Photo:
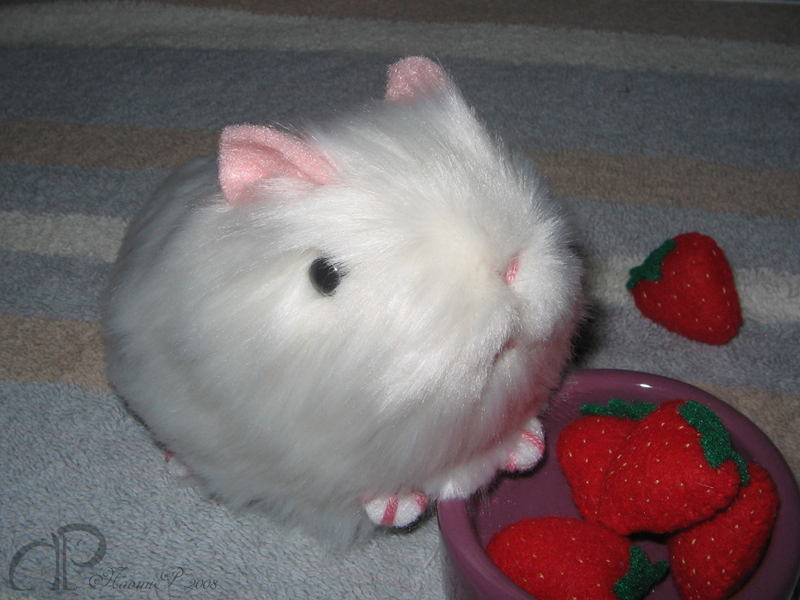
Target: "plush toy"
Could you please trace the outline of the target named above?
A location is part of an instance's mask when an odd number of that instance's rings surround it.
[[[746,463],[733,447],[728,433],[719,417],[710,409],[694,401],[674,400],[659,405],[612,400],[606,406],[587,404],[581,408],[584,417],[570,423],[562,431],[556,446],[559,463],[571,488],[578,509],[587,521],[604,525],[620,535],[643,533],[667,534],[671,569],[682,600],[722,600],[731,596],[748,580],[758,565],[769,540],[779,505],[777,490],[768,472],[758,465]]]
[[[624,535],[639,532],[666,533],[690,526],[713,515],[730,504],[743,481],[747,481],[747,470],[741,457],[733,450],[728,433],[713,411],[694,401],[674,400],[663,404],[636,424],[608,466],[600,490],[598,521]]]
[[[398,527],[414,522],[435,498],[465,497],[491,480],[498,469],[523,470],[535,464],[542,454],[543,438],[537,414],[559,382],[581,310],[581,266],[561,210],[544,197],[527,159],[511,153],[483,128],[443,69],[425,58],[409,58],[391,66],[385,98],[299,135],[255,124],[234,126],[222,131],[218,157],[196,161],[174,173],[130,224],[112,275],[104,321],[110,381],[156,436],[212,495],[233,507],[257,506],[338,545],[367,535],[373,523]]]
[[[567,517],[541,517],[521,520],[504,528],[492,537],[486,551],[491,560],[515,583],[540,600],[638,600],[646,595],[654,585],[666,575],[668,568],[666,560],[651,564],[644,552],[627,538],[595,523]]]
[[[619,400],[611,400],[607,406],[584,405],[587,416],[570,423],[561,432],[556,447],[557,456],[562,470],[573,491],[574,500],[584,518],[593,521],[597,521],[603,481],[609,466],[616,457],[618,448],[624,444],[637,421],[656,409],[656,405],[649,403],[630,404]]]
[[[648,256],[643,264],[631,270],[626,287],[632,293],[636,305],[643,315],[669,330],[694,340],[716,345],[727,343],[737,334],[742,322],[741,310],[732,272],[724,253],[712,238],[694,232],[680,235],[665,242]]]
[[[779,499],[775,485],[767,471],[758,465],[749,464],[750,483],[741,488],[738,495],[730,506],[712,518],[671,536],[668,543],[672,576],[683,600],[723,600],[730,597],[746,583],[755,570],[767,546],[777,515]]]

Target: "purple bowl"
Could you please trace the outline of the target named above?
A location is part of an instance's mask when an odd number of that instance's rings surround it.
[[[694,386],[664,377],[629,371],[607,370],[591,370],[572,374],[542,419],[546,431],[548,451],[534,471],[524,476],[503,476],[490,490],[479,493],[468,499],[444,501],[438,504],[438,516],[444,551],[445,587],[449,598],[456,600],[530,600],[534,599],[504,575],[486,555],[485,548],[493,535],[507,525],[524,518],[554,515],[579,516],[566,480],[560,470],[554,449],[560,432],[566,424],[580,417],[579,407],[586,402],[604,403],[613,398],[659,403],[677,398],[694,400],[714,410],[730,432],[733,444],[746,461],[760,464],[769,471],[776,484],[781,502],[775,527],[764,558],[751,579],[733,598],[737,600],[790,600],[800,575],[800,492],[794,476],[781,454],[768,438],[748,419],[729,405]],[[647,596],[648,600],[678,600],[679,596],[672,580],[669,576]],[[649,540],[637,541],[652,561],[667,559],[666,544]]]

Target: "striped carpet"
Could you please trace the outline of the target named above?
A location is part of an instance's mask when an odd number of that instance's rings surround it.
[[[0,577],[0,598],[98,598],[167,597],[206,598],[443,598],[435,520],[410,535],[385,536],[343,557],[329,555],[313,541],[275,528],[258,515],[234,515],[173,482],[143,428],[121,406],[105,382],[98,320],[100,295],[127,221],[169,170],[190,158],[213,152],[221,126],[239,122],[294,124],[325,117],[382,93],[386,65],[406,54],[426,54],[442,62],[486,121],[537,161],[550,186],[574,211],[587,257],[592,320],[577,349],[576,368],[625,368],[657,373],[694,383],[734,405],[764,429],[800,476],[800,5],[714,2],[444,1],[184,0],[172,2],[34,2],[0,5],[0,428],[0,568],[15,564],[13,581]],[[667,238],[692,229],[714,236],[732,263],[745,319],[740,335],[724,347],[711,347],[675,336],[641,317],[624,288],[627,271]],[[102,561],[85,567],[97,544],[99,531],[107,545]],[[72,523],[90,523],[97,531],[57,531]],[[22,548],[38,539],[44,542],[15,562]]]

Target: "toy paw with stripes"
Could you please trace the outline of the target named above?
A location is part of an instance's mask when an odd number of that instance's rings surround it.
[[[536,465],[541,459],[544,453],[545,445],[543,428],[541,423],[537,417],[530,420],[520,433],[519,439],[514,447],[509,453],[507,462],[503,465],[502,470],[509,472],[517,472],[529,469]]]
[[[420,492],[411,492],[409,493],[384,495],[360,500],[370,520],[375,524],[389,527],[400,528],[408,526],[417,521],[425,512],[430,504],[427,496]]]

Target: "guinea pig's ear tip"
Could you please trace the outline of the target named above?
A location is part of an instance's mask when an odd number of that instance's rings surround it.
[[[388,70],[388,80],[386,94],[386,100],[405,100],[412,99],[420,95],[428,95],[454,89],[453,83],[442,67],[430,59],[420,56],[412,56],[403,59],[390,66]]]
[[[254,181],[285,177],[300,180],[317,185],[326,185],[336,181],[334,168],[318,149],[300,138],[271,127],[251,125],[238,125],[225,128],[220,135],[218,162],[220,184],[225,198],[229,203],[238,203],[248,196],[242,192]]]

